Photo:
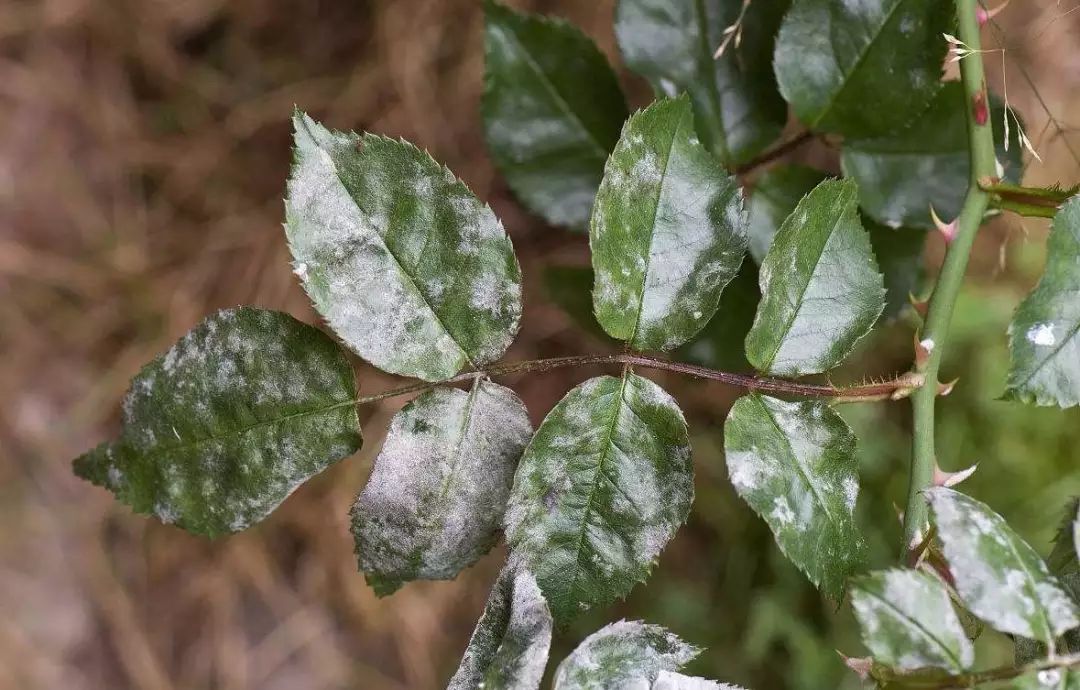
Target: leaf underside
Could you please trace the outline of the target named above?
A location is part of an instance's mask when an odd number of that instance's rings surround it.
[[[468,392],[453,388],[437,388],[420,395],[393,417],[385,444],[377,457],[372,475],[352,510],[352,526],[360,568],[379,596],[392,593],[405,582],[417,579],[450,579],[488,552],[495,542],[518,460],[533,431],[525,407],[512,391],[486,380],[479,380]]]
[[[410,144],[375,135],[333,132],[298,111],[294,118],[295,148],[286,204],[286,232],[297,273],[319,312],[347,345],[371,364],[389,372],[434,381],[449,379],[468,365],[478,367],[500,358],[516,334],[521,312],[520,270],[510,241],[493,212],[447,169]]]
[[[485,85],[481,109],[489,151],[514,192],[526,206],[552,224],[582,228],[586,225],[607,156],[616,142],[622,124],[629,112],[614,72],[593,42],[573,25],[560,19],[516,13],[494,2],[485,2]]]
[[[356,395],[352,369],[340,348],[325,334],[282,313],[246,307],[221,311],[203,321],[166,352],[144,367],[132,382],[123,404],[122,436],[85,454],[74,462],[75,474],[109,490],[138,513],[154,513],[161,521],[210,538],[242,530],[262,520],[305,480],[360,449],[362,439],[354,402]]]
[[[557,621],[564,622],[593,605],[604,605],[625,596],[635,583],[643,580],[660,551],[687,517],[693,496],[693,473],[685,421],[674,400],[657,385],[629,371],[619,378],[607,376],[590,379],[569,392],[544,419],[520,461],[506,515],[507,541],[513,551],[535,575]]]
[[[595,276],[593,300],[595,316],[607,333],[639,350],[670,350],[684,343],[702,329],[715,312],[723,288],[736,275],[746,249],[745,216],[738,186],[716,158],[697,143],[690,104],[686,98],[660,100],[630,118],[607,164],[590,222],[590,245]]]
[[[1043,275],[1037,287],[1019,306],[1009,327],[1011,361],[1005,397],[1023,402],[1067,408],[1080,404],[1080,272],[1076,269],[1080,261],[1080,197],[1075,197],[1061,207],[1054,220],[1047,244],[1047,258]]]
[[[839,601],[847,578],[863,566],[865,558],[865,544],[854,523],[854,513],[859,487],[858,483],[855,436],[838,414],[821,401],[787,402],[751,393],[735,402],[725,424],[725,455],[730,479],[736,491],[769,526],[781,551],[829,597]]]

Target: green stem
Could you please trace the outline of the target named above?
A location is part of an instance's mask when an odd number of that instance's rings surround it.
[[[959,62],[965,96],[971,169],[968,189],[957,223],[956,233],[950,245],[929,305],[926,320],[920,337],[930,351],[927,359],[917,370],[924,375],[924,385],[913,393],[913,442],[909,489],[904,521],[905,553],[920,542],[928,520],[928,507],[921,493],[932,484],[935,465],[935,406],[939,370],[946,344],[950,322],[966,270],[971,249],[987,208],[990,196],[980,185],[980,178],[996,177],[996,161],[992,130],[987,113],[988,97],[982,60],[979,27],[976,15],[977,0],[956,0],[958,20],[958,37],[974,52]]]
[[[635,353],[621,353],[574,356],[523,361],[498,364],[480,370],[463,373],[445,381],[436,383],[420,382],[356,399],[355,404],[367,404],[398,396],[426,391],[437,386],[469,382],[482,376],[500,376],[590,365],[615,364],[667,371],[718,382],[752,391],[834,399],[838,402],[860,402],[903,398],[921,383],[920,378],[906,374],[889,381],[845,387],[813,384],[721,371]]]

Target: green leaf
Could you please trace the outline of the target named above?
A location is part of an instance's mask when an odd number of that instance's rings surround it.
[[[982,503],[952,489],[932,488],[927,493],[957,592],[969,610],[997,630],[1049,643],[1065,631],[1080,625],[1077,607],[1033,549],[1009,528],[1003,519]]]
[[[736,276],[722,293],[717,311],[707,325],[693,340],[676,351],[675,359],[694,363],[707,367],[727,371],[745,371],[752,369],[746,359],[743,343],[752,324],[760,297],[757,269],[753,262],[745,261]]]
[[[748,203],[749,211],[748,232],[750,253],[758,264],[762,262],[778,229],[798,204],[800,200],[827,177],[823,171],[800,165],[780,165],[765,172],[755,183]]]
[[[661,670],[650,690],[742,690],[742,688],[727,684],[723,684],[703,678],[686,676],[672,671]]]
[[[780,90],[800,120],[816,131],[840,133],[848,137],[865,137],[883,134],[905,126],[924,110],[937,91],[947,46],[941,33],[949,30],[953,6],[938,0],[866,0],[859,2],[842,2],[838,0],[795,0],[783,23],[777,41],[774,64]]]
[[[1011,362],[1005,398],[1040,405],[1055,405],[1065,408],[1080,404],[1080,274],[1076,267],[1080,261],[1080,197],[1076,197],[1062,206],[1053,222],[1047,245],[1047,258],[1043,276],[1034,291],[1020,304],[1009,327]]]
[[[550,300],[562,309],[578,327],[605,343],[611,343],[611,339],[596,321],[593,312],[591,292],[594,280],[592,267],[583,266],[545,266],[543,276],[545,289]]]
[[[1069,573],[1080,572],[1080,561],[1077,556],[1080,552],[1080,505],[1080,498],[1073,498],[1064,512],[1063,517],[1055,534],[1053,548],[1047,560],[1048,565],[1053,573],[1060,576]]]
[[[540,687],[550,648],[553,624],[551,614],[533,575],[523,568],[508,564],[503,570],[494,586],[484,610],[473,633],[458,670],[450,680],[447,690],[535,690]]]
[[[864,564],[865,544],[854,523],[854,512],[859,489],[855,436],[840,416],[822,401],[786,402],[752,393],[739,399],[731,409],[725,425],[725,455],[730,479],[737,493],[768,523],[782,552],[797,566],[829,597],[839,600],[846,579]]]
[[[1031,672],[1016,679],[1014,683],[1009,686],[1009,690],[1080,690],[1080,671],[1073,669],[1048,668],[1043,670]]]
[[[684,98],[660,100],[629,119],[606,167],[590,223],[590,244],[596,281],[592,297],[597,320],[612,337],[624,340],[637,350],[670,350],[694,337],[715,313],[723,287],[736,275],[746,249],[745,218],[739,187],[720,162],[697,143],[689,100]]]
[[[211,537],[240,531],[264,519],[305,480],[360,449],[362,438],[355,407],[356,390],[351,367],[341,349],[325,334],[282,313],[242,307],[218,312],[204,320],[166,352],[144,367],[132,382],[123,404],[123,434],[115,441],[103,444],[74,461],[75,474],[109,490],[138,513],[153,513],[165,524],[174,524],[190,532]]]
[[[729,166],[748,161],[778,137],[787,119],[787,107],[777,90],[771,64],[775,36],[790,0],[756,0],[746,10],[741,22],[742,34],[738,46],[730,45],[719,59],[714,58],[714,52],[724,39],[723,29],[736,21],[742,7],[740,0],[620,0],[616,9],[615,30],[620,49],[628,66],[649,80],[658,94],[671,98],[686,90],[693,102],[698,130],[705,145]]]
[[[861,627],[863,640],[878,662],[904,672],[934,667],[960,673],[970,668],[974,660],[974,651],[953,608],[945,585],[936,577],[920,571],[895,569],[873,573],[852,580],[851,591],[853,609]]]
[[[346,344],[373,365],[389,372],[433,381],[449,379],[467,365],[478,367],[500,358],[516,334],[521,310],[520,270],[510,241],[495,215],[447,170],[410,144],[370,134],[360,135],[329,131],[299,111],[294,118],[296,148],[288,190],[286,231],[296,270],[316,307]]]
[[[593,199],[603,174],[604,162],[618,138],[621,125],[628,115],[626,103],[613,71],[593,42],[573,25],[560,19],[516,13],[490,0],[485,3],[485,85],[481,108],[489,150],[513,191],[528,208],[552,224],[583,227],[588,220]]]
[[[479,378],[469,393],[455,388],[437,388],[420,395],[395,415],[369,481],[354,505],[351,517],[360,569],[379,596],[391,594],[405,582],[417,579],[451,579],[490,550],[496,540],[516,466],[533,432],[526,409],[513,391]]]
[[[626,595],[636,582],[643,580],[660,551],[687,517],[693,497],[693,472],[686,423],[675,401],[656,384],[628,371],[620,379],[607,376],[590,379],[569,392],[549,413],[526,450],[518,468],[506,516],[507,542],[535,575],[557,621],[564,622],[593,605],[605,605]]]
[[[556,669],[553,685],[554,690],[613,690],[617,688],[648,688],[662,671],[678,670],[699,654],[700,650],[684,642],[675,635],[660,626],[647,624],[637,621],[621,621],[606,626],[585,639]]]
[[[941,218],[951,220],[959,214],[970,176],[969,151],[967,131],[968,100],[959,81],[945,83],[926,111],[908,127],[890,135],[869,139],[845,141],[841,161],[845,175],[854,178],[859,185],[861,209],[876,221],[893,228],[904,226],[928,229],[935,227],[929,210],[932,205]],[[1004,165],[1004,178],[1012,180],[1019,179],[1022,167],[1021,145],[1014,127],[1009,151],[1005,151],[1000,133],[996,133],[997,157]],[[991,105],[991,126],[1002,124],[1003,108],[995,100]]]
[[[761,266],[760,281],[762,297],[753,326],[746,338],[748,360],[759,370],[780,376],[796,376],[823,372],[839,364],[860,338],[868,333],[883,310],[884,287],[867,233],[861,225],[857,211],[857,188],[851,180],[826,180],[803,198],[779,230]]]
[[[895,319],[910,303],[910,295],[915,294],[922,278],[924,265],[923,254],[927,236],[927,231],[904,227],[894,229],[871,221],[863,220],[868,231],[872,248],[883,276],[886,293],[885,306],[882,317],[886,319]]]

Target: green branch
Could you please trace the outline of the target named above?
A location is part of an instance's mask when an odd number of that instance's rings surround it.
[[[992,129],[987,114],[988,97],[981,53],[981,42],[977,16],[978,0],[956,0],[959,39],[973,52],[959,62],[965,96],[971,170],[967,193],[958,219],[955,237],[950,245],[929,305],[926,319],[920,338],[929,355],[916,370],[924,375],[924,385],[912,395],[913,409],[913,442],[909,489],[904,522],[904,553],[921,541],[928,518],[928,506],[920,493],[932,483],[935,465],[935,406],[939,370],[957,297],[962,284],[974,240],[988,206],[990,194],[981,187],[979,179],[996,176],[996,162]]]

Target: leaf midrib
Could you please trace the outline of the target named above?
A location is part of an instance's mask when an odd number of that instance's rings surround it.
[[[953,671],[962,671],[964,667],[959,658],[933,633],[926,628],[922,624],[894,605],[892,602],[867,588],[862,588],[860,591],[882,604],[894,613],[895,618],[900,620],[909,628],[921,633],[923,637],[939,647],[949,661],[953,662]]]

